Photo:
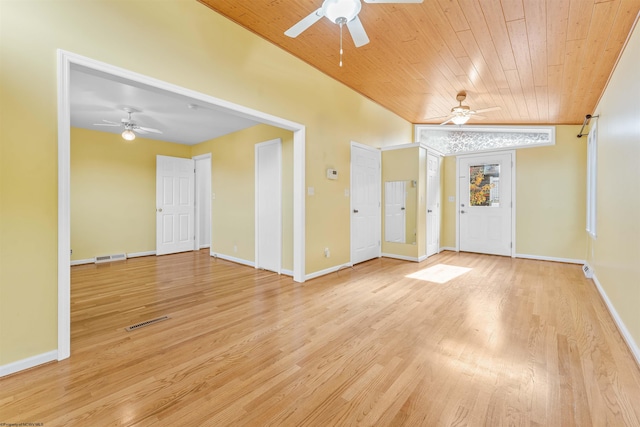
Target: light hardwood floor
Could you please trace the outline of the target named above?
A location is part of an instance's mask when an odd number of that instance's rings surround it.
[[[445,252],[419,264],[380,258],[300,285],[289,278],[211,258],[206,251],[167,256],[142,258],[111,264],[78,266],[72,269],[72,358],[0,379],[0,423],[40,422],[47,426],[339,426],[343,425],[416,426],[640,426],[640,372],[591,281],[585,279],[578,265]],[[443,284],[407,276],[430,267],[441,273],[429,276],[436,279],[453,269],[442,266],[466,267],[469,271]],[[125,326],[163,315],[171,316],[170,320],[126,333]]]

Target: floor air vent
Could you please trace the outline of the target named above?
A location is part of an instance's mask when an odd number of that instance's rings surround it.
[[[593,273],[589,266],[585,264],[582,268],[584,273],[585,277],[590,279],[593,278]]]
[[[122,260],[126,260],[127,258],[125,253],[122,253],[118,254],[114,254],[101,256],[97,256],[95,259],[95,263],[102,263],[116,261]]]
[[[142,322],[129,326],[125,328],[126,331],[130,331],[142,328],[143,327],[151,325],[162,321],[170,319],[170,317],[168,316],[162,316],[157,318]]]

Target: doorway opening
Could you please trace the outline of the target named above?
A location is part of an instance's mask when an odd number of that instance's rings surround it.
[[[228,111],[236,115],[243,116],[264,124],[288,130],[293,132],[293,279],[297,282],[304,282],[305,278],[304,260],[305,256],[305,211],[304,200],[305,172],[305,127],[300,124],[265,113],[235,104],[108,64],[62,50],[58,50],[58,222],[58,342],[57,359],[62,360],[70,357],[70,184],[70,170],[71,110],[70,105],[71,69],[80,68],[110,75],[115,79],[121,79],[194,99],[214,109]]]

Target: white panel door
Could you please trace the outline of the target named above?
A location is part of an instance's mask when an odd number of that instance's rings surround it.
[[[513,170],[512,153],[497,153],[487,155],[459,158],[459,236],[460,250],[465,251],[508,256],[512,255],[512,184]]]
[[[427,203],[427,215],[426,226],[427,230],[426,243],[426,255],[430,256],[439,252],[440,220],[440,158],[434,155],[428,153],[427,158],[427,193],[426,197]]]
[[[380,200],[380,184],[381,180],[380,163],[380,152],[376,149],[352,144],[351,149],[351,263],[355,264],[380,256],[381,213]]]
[[[194,198],[195,194],[195,164],[193,159],[176,158],[158,155],[156,169],[156,230],[156,254],[161,255],[194,250],[195,238],[194,234],[195,214]]]
[[[405,181],[389,181],[385,183],[385,194],[384,198],[385,202],[385,241],[389,242],[406,243],[406,208],[405,204],[406,196],[406,190]]]
[[[281,269],[282,245],[282,229],[281,214],[282,208],[281,139],[255,144],[255,267],[280,273]]]

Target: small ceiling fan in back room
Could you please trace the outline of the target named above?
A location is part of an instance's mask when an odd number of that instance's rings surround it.
[[[342,36],[343,26],[346,24],[356,47],[360,47],[369,43],[369,39],[362,23],[358,16],[361,9],[362,5],[360,0],[324,0],[320,8],[314,11],[287,30],[284,35],[294,38],[298,36],[322,18],[325,17],[335,24],[339,25],[340,29],[340,66],[342,66],[342,56],[343,52],[342,43]],[[394,3],[398,4],[421,3],[424,0],[363,0],[367,3]]]
[[[472,110],[469,106],[461,104],[466,98],[466,92],[462,91],[457,94],[456,99],[460,104],[451,109],[451,114],[447,116],[433,117],[429,120],[442,119],[447,119],[439,125],[444,125],[451,122],[457,125],[465,124],[470,118],[483,119],[485,118],[477,113],[487,112],[500,110],[500,107],[492,107],[476,110]]]
[[[135,140],[135,133],[145,134],[146,133],[152,133],[163,134],[160,130],[152,128],[139,126],[137,123],[132,120],[132,114],[141,112],[141,111],[131,107],[125,107],[121,109],[129,116],[126,118],[122,118],[120,123],[115,122],[108,120],[103,120],[104,123],[95,123],[94,126],[120,127],[124,128],[122,135],[123,139],[130,141]]]

